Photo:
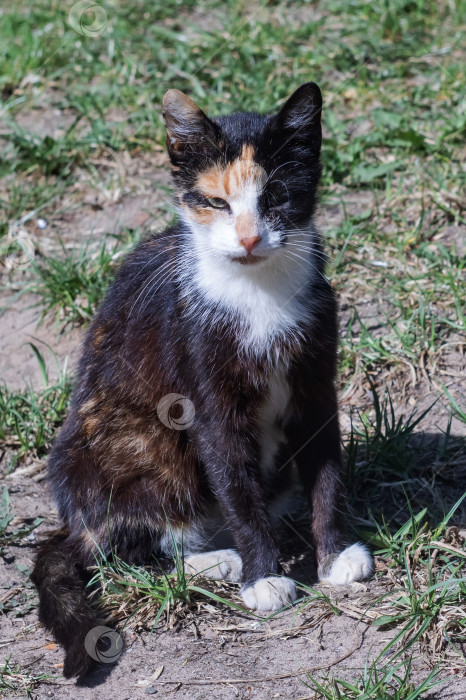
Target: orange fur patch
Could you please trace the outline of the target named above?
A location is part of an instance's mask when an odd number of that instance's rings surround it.
[[[197,223],[205,225],[210,225],[214,220],[220,214],[220,210],[216,210],[211,208],[204,207],[191,208],[182,203],[182,206],[186,211],[191,219]]]
[[[227,201],[232,198],[239,198],[246,183],[248,187],[257,187],[263,176],[263,169],[254,160],[254,149],[252,145],[244,144],[240,156],[233,162],[224,166],[219,163],[200,174],[196,181],[196,187],[205,197],[220,198]],[[202,206],[191,208],[182,204],[191,219],[197,223],[204,225],[211,225],[215,219],[224,216],[224,211]],[[253,213],[244,213],[237,216],[235,222],[236,233],[239,239],[249,238],[254,236],[255,219]]]
[[[244,144],[242,150],[240,157],[224,167],[220,164],[215,165],[199,175],[196,182],[196,186],[205,196],[212,197],[219,197],[228,201],[230,197],[236,197],[240,196],[244,183],[247,182],[253,185],[259,181],[261,176],[261,170],[253,160],[254,154],[254,149],[252,145]]]

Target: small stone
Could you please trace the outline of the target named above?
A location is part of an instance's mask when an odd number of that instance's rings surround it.
[[[153,694],[157,693],[157,689],[153,686],[149,686],[144,689],[144,694],[152,695]]]

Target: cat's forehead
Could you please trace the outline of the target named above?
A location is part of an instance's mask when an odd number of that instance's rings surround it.
[[[255,146],[251,143],[243,143],[239,152],[235,157],[228,160],[219,160],[197,174],[195,187],[208,196],[219,197],[227,200],[237,198],[244,195],[245,190],[259,192],[263,187],[267,178],[267,174],[264,168],[257,162]]]
[[[211,120],[220,127],[222,134],[225,138],[228,150],[238,156],[245,144],[253,144],[256,149],[260,149],[264,134],[270,121],[270,117],[252,112],[235,112],[229,115],[216,117]]]

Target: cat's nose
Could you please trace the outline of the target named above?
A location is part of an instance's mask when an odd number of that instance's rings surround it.
[[[259,236],[253,236],[255,237],[241,238],[240,241],[240,245],[245,248],[245,249],[249,255],[255,247],[259,244],[263,237]]]

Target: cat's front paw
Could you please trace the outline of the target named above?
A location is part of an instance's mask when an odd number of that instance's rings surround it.
[[[231,549],[226,549],[190,555],[184,558],[185,572],[191,575],[202,574],[207,578],[218,579],[222,579],[234,582],[240,582],[242,573],[242,561],[240,555],[235,551]]]
[[[260,579],[251,585],[241,589],[241,595],[246,606],[252,609],[265,612],[275,611],[286,605],[292,603],[297,597],[296,587],[293,581],[289,578],[272,576]]]
[[[333,554],[325,557],[319,565],[318,574],[319,580],[324,581],[333,585],[345,585],[355,581],[367,578],[371,573],[373,569],[373,561],[369,552],[365,546],[361,544],[353,544],[345,549],[339,554]]]

